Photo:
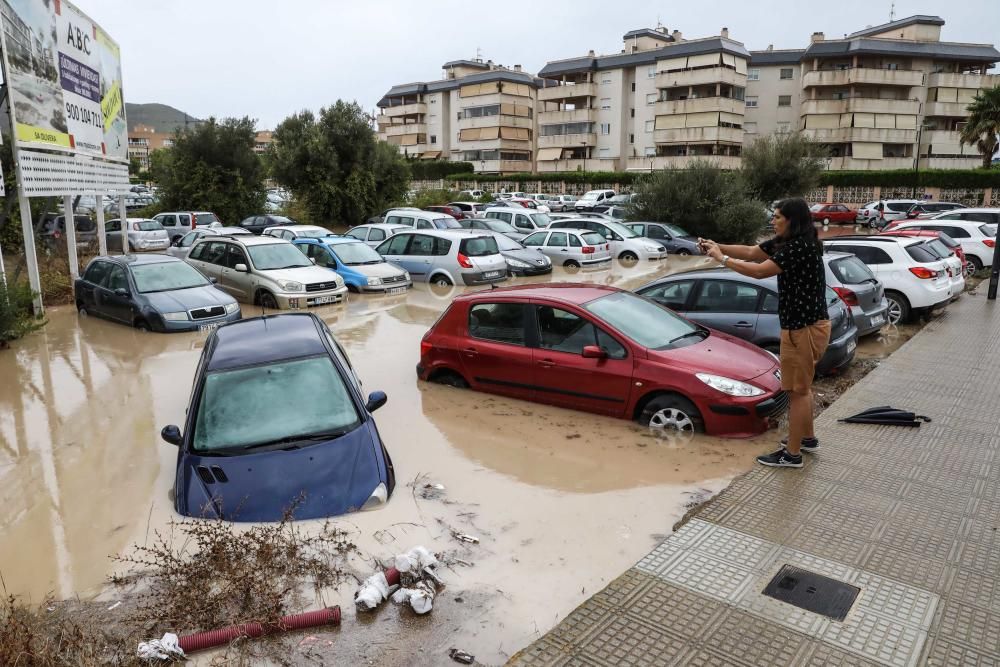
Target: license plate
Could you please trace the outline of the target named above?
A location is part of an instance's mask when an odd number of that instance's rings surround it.
[[[201,324],[198,330],[202,333],[207,333],[217,329],[220,325],[219,321],[214,323]]]
[[[314,305],[320,305],[325,304],[332,303],[336,302],[336,297],[332,296],[324,296],[320,297],[316,297],[312,300]]]
[[[848,354],[853,353],[857,346],[855,341],[850,341],[847,346],[847,352]]]
[[[504,273],[500,271],[493,271],[491,272],[487,272],[483,274],[483,278],[486,279],[499,277]]]
[[[405,293],[408,289],[405,287],[396,287],[385,290],[387,295],[392,295]]]
[[[884,324],[886,319],[882,316],[877,316],[873,318],[871,322],[872,326],[880,326]]]

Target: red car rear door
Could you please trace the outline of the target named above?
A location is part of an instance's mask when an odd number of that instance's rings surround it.
[[[525,324],[530,306],[526,303],[499,300],[488,302],[477,302],[470,304],[464,337],[460,339],[458,352],[465,370],[465,376],[475,389],[533,401],[535,394],[532,386],[533,354],[527,343]]]

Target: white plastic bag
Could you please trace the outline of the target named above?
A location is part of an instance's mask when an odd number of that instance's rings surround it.
[[[182,660],[186,657],[184,651],[180,648],[177,635],[172,633],[165,633],[161,639],[142,642],[138,645],[137,655],[140,659],[149,660],[158,660],[165,661]]]
[[[389,585],[384,574],[385,573],[379,572],[366,579],[362,586],[355,595],[355,603],[357,608],[362,611],[369,611],[375,608],[389,597]]]

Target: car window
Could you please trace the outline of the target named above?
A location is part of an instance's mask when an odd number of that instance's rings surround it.
[[[87,269],[84,276],[84,280],[96,285],[100,285],[107,275],[111,267],[110,262],[101,261],[97,261],[92,263]]]
[[[181,240],[178,247],[188,247],[192,245],[195,241],[204,235],[198,232],[192,232],[185,235]]]
[[[756,313],[760,290],[753,285],[724,280],[704,280],[692,308],[696,312],[733,313]]]
[[[778,312],[778,297],[775,293],[767,291],[764,296],[763,302],[761,306],[760,313],[773,314]]]
[[[234,244],[226,244],[226,261],[225,265],[229,268],[234,268],[238,264],[248,264],[247,259],[243,250]]]
[[[605,352],[610,359],[623,359],[627,357],[627,352],[626,348],[611,336],[601,329],[596,328],[598,346]]]
[[[137,228],[138,231],[158,231],[163,229],[163,226],[157,220],[144,220],[133,223],[133,228]]]
[[[578,248],[583,246],[581,240],[577,234],[569,233],[567,234],[570,247],[576,247]]]
[[[537,306],[536,311],[540,339],[539,346],[544,349],[574,354],[581,354],[585,346],[592,346],[597,344],[596,329],[591,322],[573,313],[549,306]]]
[[[567,246],[567,234],[564,232],[553,232],[549,237],[546,245],[552,247],[563,247]]]
[[[920,225],[919,229],[944,232],[953,238],[959,239],[972,237],[969,231],[959,226],[937,225]]]
[[[432,221],[432,227],[439,229],[460,229],[463,227],[453,218],[450,217],[446,218],[437,218]]]
[[[932,251],[933,253],[942,258],[948,258],[954,254],[947,246],[938,239],[932,238],[925,243],[925,247]]]
[[[651,239],[666,240],[670,239],[663,228],[657,225],[648,225],[646,228],[646,237]],[[633,231],[639,232],[633,226]]]
[[[195,221],[197,225],[207,225],[218,222],[221,222],[217,216],[213,213],[203,213],[195,215]]]
[[[521,243],[525,246],[543,246],[547,235],[547,233],[543,231],[541,232],[536,232],[526,237]]]
[[[963,219],[970,221],[988,223],[993,223],[993,218],[992,214],[985,212],[968,212],[963,214]]]
[[[835,277],[843,284],[848,285],[857,285],[876,278],[869,268],[856,256],[850,256],[837,259],[830,262],[830,268]]]
[[[694,280],[685,280],[655,285],[638,292],[642,296],[649,298],[665,306],[674,310],[685,310],[688,297],[694,284]]]
[[[315,259],[318,266],[334,269],[337,269],[337,264],[329,249],[314,244],[310,244],[311,256]],[[369,246],[365,245],[364,247],[371,250]]]
[[[394,236],[391,240],[383,242],[377,250],[384,255],[405,255],[407,246],[412,235],[410,234],[402,234]]]
[[[526,345],[524,319],[527,305],[519,303],[482,303],[471,306],[469,314],[469,335],[473,337],[503,343],[523,346]]]
[[[434,256],[434,237],[427,236],[418,234],[419,235],[413,235],[406,254],[413,256]]]
[[[352,230],[348,231],[345,235],[363,241],[369,240],[364,233],[369,230],[361,229],[359,230]],[[371,241],[384,240],[384,233],[381,239],[375,237],[374,234],[375,229],[371,229],[372,235]]]
[[[369,231],[369,240],[374,241],[380,241],[385,239],[386,235],[385,231],[379,228],[371,228]]]
[[[434,227],[430,222],[422,219],[417,219],[415,224],[416,229],[433,229]]]
[[[171,215],[162,215],[160,216],[155,216],[154,220],[155,219],[159,221],[165,227],[171,227],[176,226],[176,221],[175,216]]]
[[[590,245],[601,245],[606,244],[607,240],[597,232],[587,232],[582,234],[583,241]]]
[[[998,225],[994,224],[984,224],[979,226],[979,230],[984,236],[992,238],[997,237]]]
[[[225,266],[226,249],[227,243],[217,242],[209,242],[199,258],[203,261],[221,266]]]
[[[128,289],[127,279],[124,268],[113,264],[105,280],[105,285],[108,289],[113,291],[119,289]]]
[[[189,215],[185,214],[182,215],[178,215],[178,224],[185,226],[190,226],[190,221],[191,219]]]
[[[499,250],[496,240],[493,236],[476,238],[463,239],[460,244],[460,252],[469,257],[480,257],[498,254]]]
[[[938,261],[940,258],[922,243],[907,245],[906,250],[907,254],[913,259],[918,262],[924,263]]]
[[[897,212],[905,212],[914,204],[911,202],[904,202],[900,203],[888,203],[887,207],[890,211]]]
[[[640,235],[645,235],[645,225],[641,224],[636,224],[631,224],[626,225],[635,232]],[[652,228],[649,230],[652,231]]]

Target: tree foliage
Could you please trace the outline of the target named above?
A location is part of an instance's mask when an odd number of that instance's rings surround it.
[[[375,212],[404,199],[409,182],[409,172],[406,162],[393,145],[377,141],[367,116],[358,104],[337,101],[334,105],[321,109],[318,115],[306,110],[288,117],[275,129],[269,155],[272,176],[291,190],[295,198],[300,201],[314,223],[328,225],[353,225]]]
[[[825,169],[826,149],[799,133],[782,133],[759,137],[743,149],[741,173],[750,194],[761,201],[770,202],[787,197],[802,196],[817,186]]]
[[[408,161],[412,178],[415,180],[431,180],[444,178],[450,175],[474,172],[474,165],[469,162],[465,162],[442,160],[425,160],[416,159]]]
[[[5,347],[8,342],[21,337],[44,326],[46,321],[34,318],[32,306],[33,295],[28,285],[22,282],[8,282],[0,281],[0,348]]]
[[[655,172],[638,182],[635,189],[638,196],[630,207],[629,218],[633,220],[665,222],[679,225],[694,235],[713,239],[723,243],[754,243],[763,230],[767,221],[764,204],[748,195],[746,186],[738,173],[721,170],[710,162],[699,160],[682,170]]]
[[[992,158],[998,148],[1000,129],[1000,85],[989,89],[980,90],[968,107],[969,117],[960,134],[960,144],[965,145],[974,145],[982,156],[983,162],[982,167],[989,169],[992,164]]]
[[[229,118],[217,121],[214,117],[192,128],[182,129],[176,134],[173,147],[151,153],[150,174],[158,185],[161,210],[204,210],[214,212],[226,225],[232,225],[250,215],[262,212],[266,194],[264,186],[264,171],[260,158],[253,150],[255,143],[255,120],[245,117],[241,119]]]

